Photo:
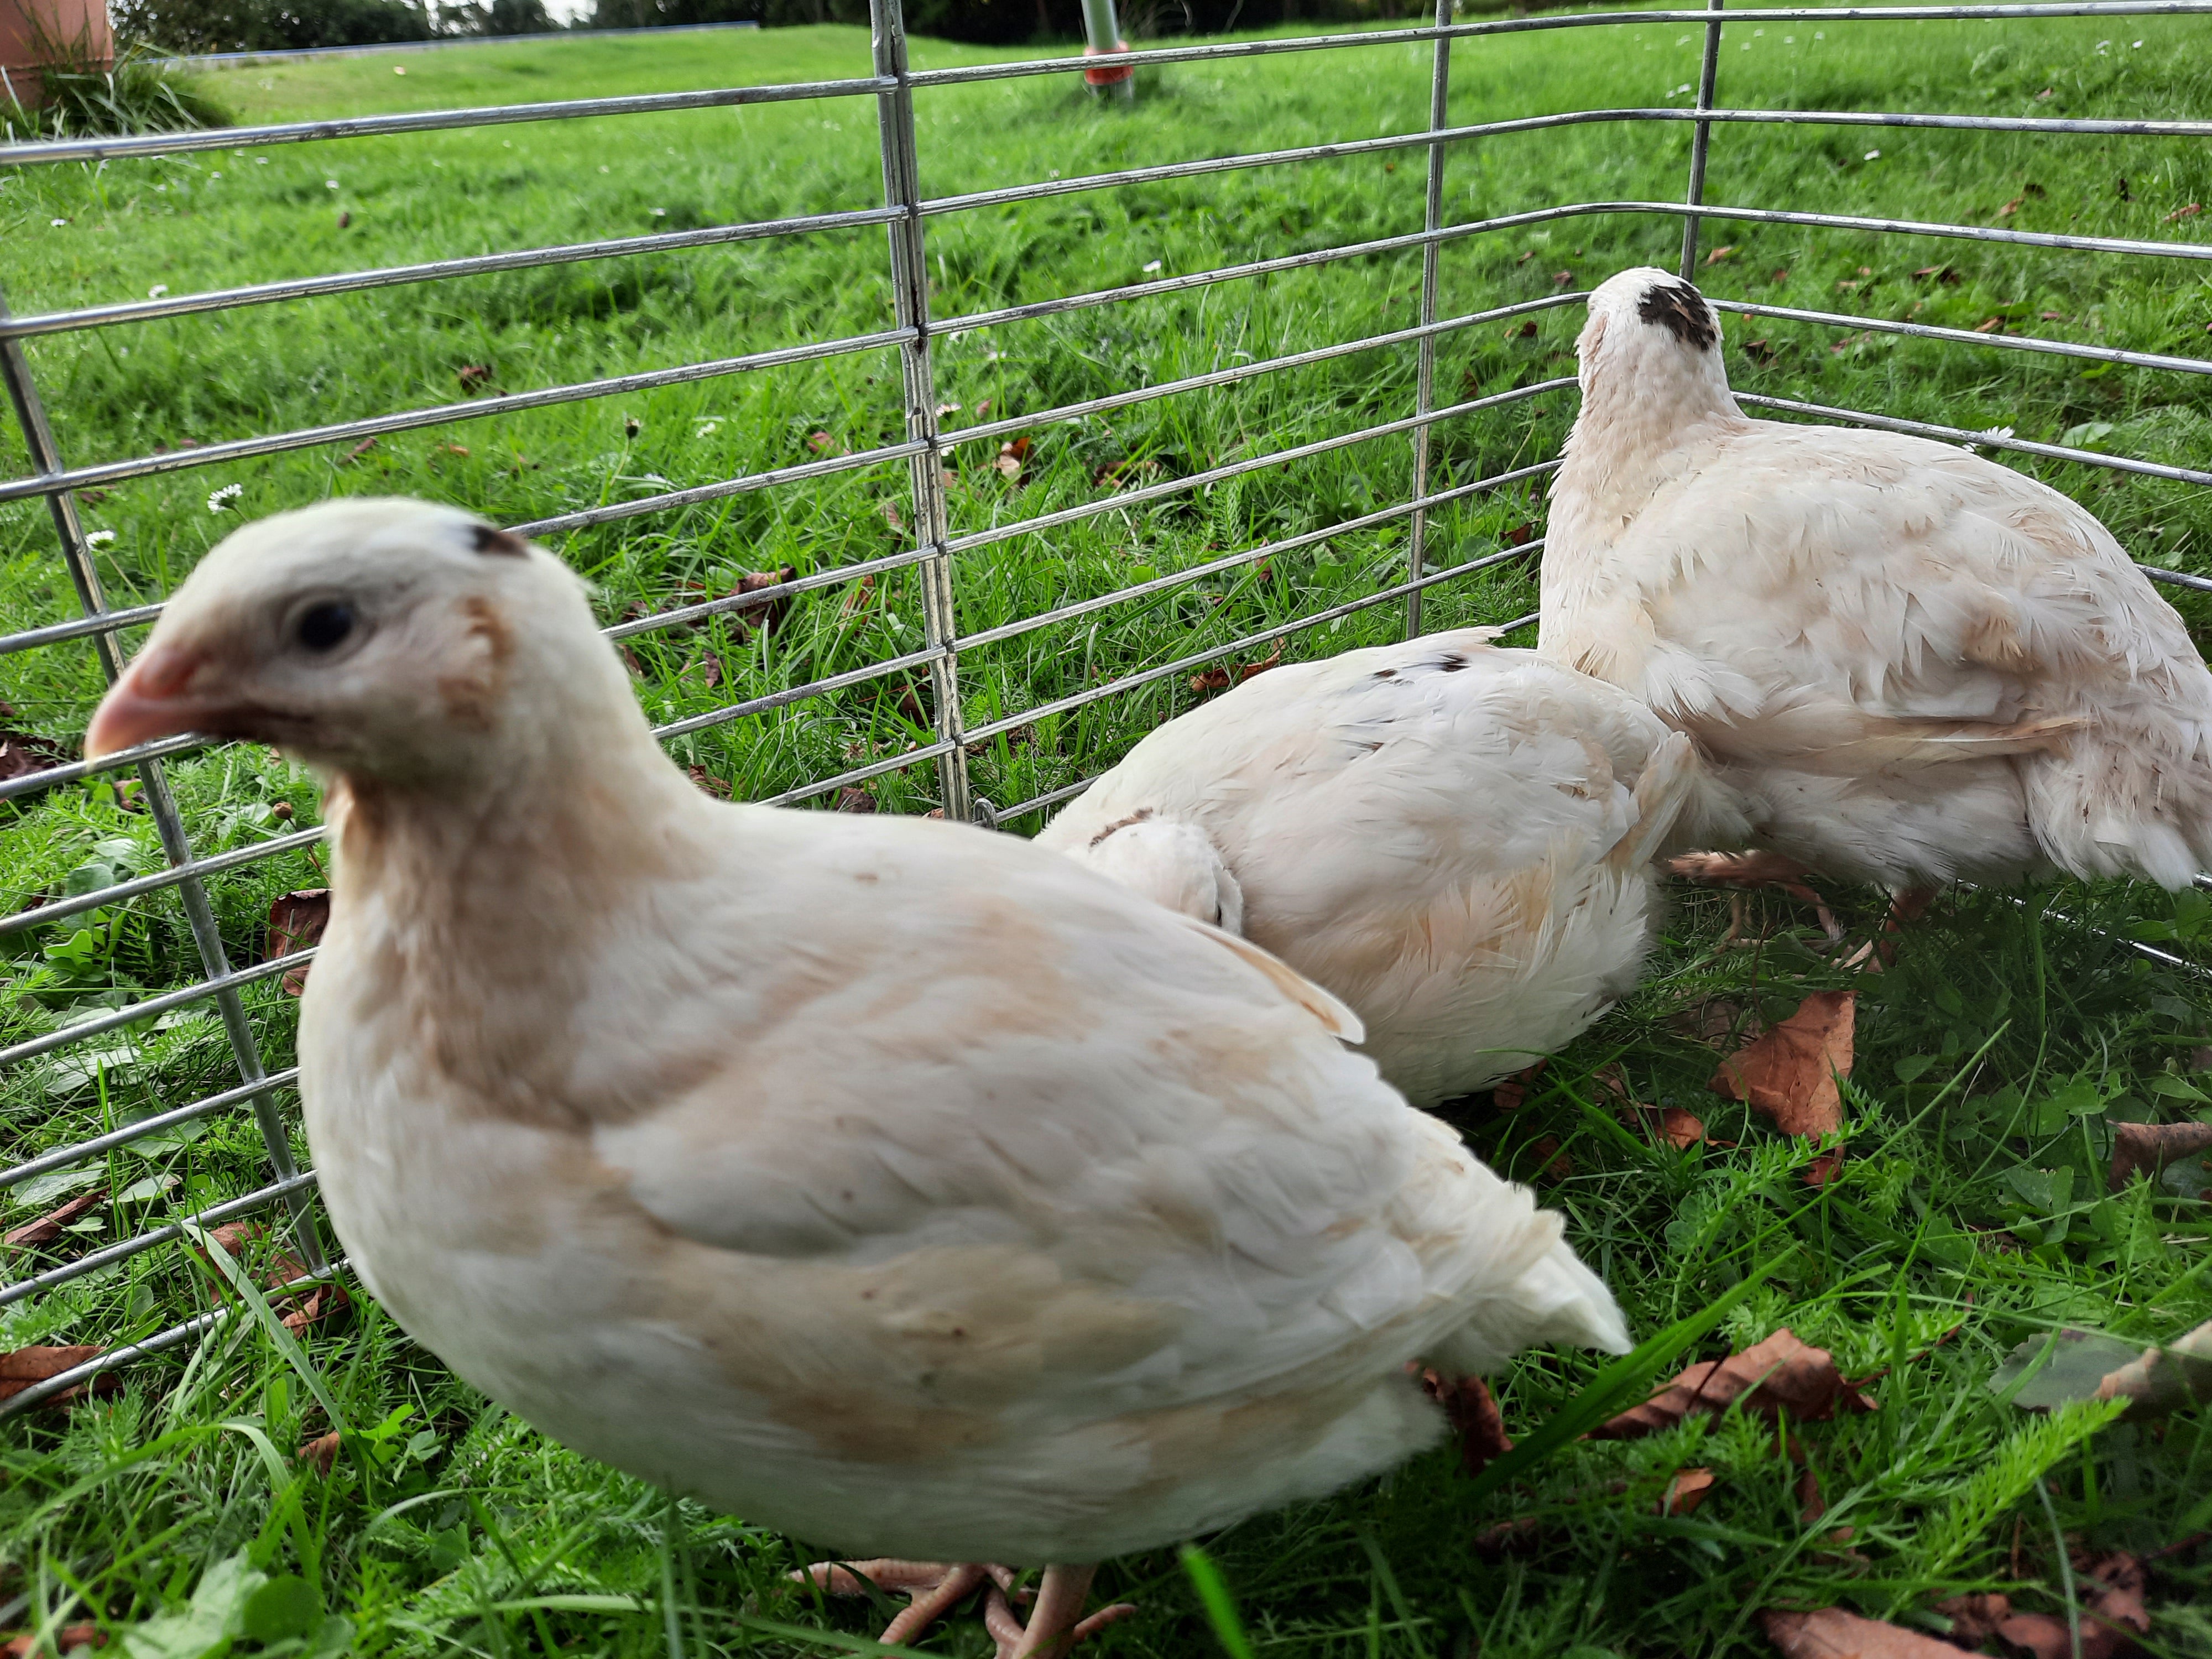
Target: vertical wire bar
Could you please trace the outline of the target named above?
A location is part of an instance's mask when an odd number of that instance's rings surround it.
[[[887,228],[896,322],[915,333],[901,349],[908,434],[926,447],[908,460],[918,544],[933,553],[915,567],[921,586],[926,643],[943,652],[931,665],[937,736],[951,746],[939,758],[940,801],[947,820],[967,821],[971,811],[956,659],[951,648],[957,636],[951,559],[945,545],[949,534],[930,337],[930,305],[916,142],[902,0],[869,0],[874,75],[896,81],[894,89],[877,94],[885,205],[904,210]]]
[[[1425,190],[1425,228],[1432,237],[1442,227],[1446,146],[1438,141],[1429,145]],[[1450,40],[1442,37],[1434,42],[1430,129],[1433,134],[1447,127]],[[1441,245],[1432,239],[1423,246],[1419,322],[1424,328],[1437,322]],[[1426,416],[1434,407],[1435,336],[1425,334],[1418,345],[1416,414]],[[1430,493],[1431,427],[1424,422],[1413,432],[1413,497],[1418,501]],[[1413,512],[1409,528],[1408,580],[1419,581],[1425,566],[1427,509]],[[1407,594],[1406,635],[1410,639],[1422,632],[1422,588],[1416,586]],[[1453,0],[1436,0],[1436,26],[1441,30],[1451,22]]]
[[[1719,16],[1724,0],[1708,0],[1708,9],[1715,15],[1706,27],[1696,108],[1701,112],[1714,108],[1718,61],[1722,39],[1722,24]],[[1698,120],[1694,125],[1686,203],[1692,207],[1701,204],[1704,193],[1711,127],[1710,121]],[[1699,243],[1700,218],[1694,215],[1686,217],[1680,274],[1684,282],[1692,281]]]
[[[53,474],[63,470],[58,446],[20,339],[0,339],[0,368],[34,471]],[[88,618],[108,611],[73,491],[55,491],[46,496],[78,602]],[[137,768],[150,815],[172,867],[185,865],[193,858],[189,839],[160,760],[152,760]],[[195,875],[176,884],[204,975],[217,979],[231,970],[204,884]],[[215,999],[242,1082],[252,1085],[267,1079],[253,1031],[236,988],[216,992]],[[276,1178],[289,1182],[298,1174],[287,1132],[270,1090],[253,1096],[253,1111]],[[307,1194],[303,1189],[287,1196],[302,1259],[314,1273],[325,1272],[326,1262]],[[92,636],[105,679],[112,685],[123,672],[121,650],[115,632],[106,629]],[[3,292],[0,294],[0,319],[9,314]]]

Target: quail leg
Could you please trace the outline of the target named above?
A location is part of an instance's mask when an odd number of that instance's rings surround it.
[[[886,1593],[906,1594],[909,1607],[893,1619],[878,1638],[884,1644],[902,1644],[916,1637],[989,1579],[997,1586],[994,1593],[1001,1595],[1015,1579],[1012,1569],[987,1564],[927,1562],[880,1559],[852,1563],[821,1562],[789,1576],[794,1580],[809,1580],[833,1595],[856,1596],[866,1594],[862,1581]]]
[[[994,1584],[986,1597],[985,1622],[997,1645],[996,1659],[1057,1659],[1099,1630],[1137,1612],[1133,1604],[1115,1604],[1084,1618],[1081,1613],[1097,1565],[1048,1565],[1025,1626],[1017,1620],[1002,1585]]]

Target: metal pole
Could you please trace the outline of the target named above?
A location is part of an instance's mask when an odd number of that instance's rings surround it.
[[[1440,247],[1433,234],[1442,228],[1446,144],[1435,141],[1428,148],[1425,227],[1432,238],[1423,246],[1419,322],[1426,329],[1437,321]],[[1448,126],[1448,94],[1451,41],[1446,37],[1434,41],[1430,132],[1439,132]],[[1416,414],[1426,416],[1433,409],[1436,336],[1425,333],[1418,347]],[[1413,433],[1413,496],[1418,501],[1429,495],[1432,427],[1424,422]],[[1420,507],[1411,515],[1407,579],[1418,584],[1425,566],[1427,511]],[[1422,632],[1422,587],[1415,585],[1407,595],[1406,632],[1408,639]],[[1437,0],[1435,19],[1439,30],[1450,23],[1454,0]]]
[[[874,73],[897,83],[878,96],[885,205],[902,211],[887,227],[896,323],[915,332],[901,347],[908,437],[924,447],[908,459],[917,544],[931,554],[915,567],[921,587],[926,643],[944,652],[931,664],[936,732],[950,747],[939,758],[941,806],[947,820],[967,821],[971,811],[954,646],[957,635],[950,554],[945,547],[949,533],[930,339],[930,306],[916,141],[901,0],[870,0]]]
[[[58,447],[20,340],[0,338],[0,378],[4,378],[32,464],[39,472],[52,474],[63,471]],[[108,611],[73,492],[54,491],[46,497],[80,605],[87,617],[97,617]],[[153,759],[137,769],[165,854],[173,868],[191,862],[192,851],[161,763]],[[189,876],[176,884],[205,976],[220,979],[231,970],[205,887],[197,876]],[[214,995],[242,1080],[250,1085],[267,1079],[253,1031],[236,989],[226,988]],[[290,1181],[297,1175],[287,1131],[272,1099],[273,1089],[253,1097],[253,1109],[273,1169],[280,1181]],[[312,1271],[320,1273],[326,1264],[307,1195],[303,1189],[289,1194],[301,1256]],[[119,644],[112,630],[92,635],[104,676],[112,685],[124,666]],[[0,319],[9,315],[4,293],[0,293]]]
[[[1128,45],[1121,36],[1114,0],[1081,0],[1086,39],[1085,57],[1102,58],[1129,52]],[[1133,101],[1133,70],[1131,67],[1101,64],[1085,70],[1085,82],[1096,93],[1111,88],[1119,100],[1126,104]]]
[[[1713,109],[1722,33],[1719,16],[1724,0],[1708,0],[1708,9],[1714,19],[1707,23],[1696,107],[1700,112]],[[1686,204],[1692,206],[1700,205],[1704,193],[1711,123],[1699,119],[1694,125]],[[1700,218],[1693,214],[1685,219],[1683,246],[1680,272],[1684,282],[1692,281],[1698,248]]]

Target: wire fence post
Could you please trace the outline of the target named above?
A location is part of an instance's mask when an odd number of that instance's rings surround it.
[[[1434,139],[1428,147],[1424,227],[1429,239],[1423,245],[1419,324],[1425,330],[1437,321],[1440,246],[1436,234],[1442,228],[1446,144]],[[1448,127],[1449,76],[1451,46],[1449,36],[1434,41],[1429,130],[1432,135]],[[1426,416],[1434,408],[1435,335],[1425,332],[1418,345],[1416,414]],[[1429,494],[1432,428],[1425,420],[1414,429],[1413,495],[1417,501]],[[1407,580],[1418,585],[1425,572],[1427,509],[1417,507],[1410,517]],[[1417,585],[1407,594],[1406,633],[1409,639],[1421,633],[1423,588]],[[1436,0],[1435,21],[1438,30],[1449,26],[1455,0]]]
[[[1128,44],[1121,39],[1114,0],[1081,0],[1086,40],[1085,57],[1104,58],[1129,52]],[[1133,101],[1133,70],[1125,65],[1100,64],[1085,69],[1085,83],[1097,94],[1109,88],[1122,104]]]
[[[0,367],[32,465],[38,473],[56,474],[64,470],[53,433],[20,339],[0,337]],[[89,620],[109,611],[73,491],[49,490],[45,495],[80,606]],[[191,844],[161,763],[156,759],[143,762],[137,769],[149,814],[172,868],[192,862]],[[195,874],[176,883],[204,975],[212,980],[227,976],[231,969],[205,886]],[[214,996],[241,1080],[251,1085],[267,1080],[257,1040],[236,988],[228,987]],[[272,1087],[254,1095],[252,1106],[267,1153],[279,1181],[290,1181],[298,1174],[286,1127],[275,1106]],[[327,1267],[307,1193],[297,1189],[287,1196],[302,1261],[317,1274]],[[92,635],[105,679],[112,684],[123,672],[121,649],[114,630],[106,629]],[[3,291],[0,292],[0,320],[10,315]]]
[[[1696,107],[1699,112],[1713,109],[1722,33],[1721,13],[1724,0],[1708,0],[1708,9],[1714,15],[1706,26]],[[1701,119],[1694,123],[1686,204],[1693,208],[1702,204],[1712,123]],[[1684,282],[1692,281],[1698,248],[1701,219],[1693,214],[1686,217],[1680,274]]]
[[[924,446],[908,462],[917,544],[931,553],[915,568],[921,587],[926,644],[938,653],[930,664],[937,737],[949,746],[939,761],[941,807],[947,820],[967,821],[972,814],[954,646],[957,638],[943,465],[932,358],[929,296],[916,138],[902,0],[870,0],[873,73],[897,83],[877,95],[885,204],[901,211],[887,226],[896,322],[911,334],[901,348],[908,438]]]

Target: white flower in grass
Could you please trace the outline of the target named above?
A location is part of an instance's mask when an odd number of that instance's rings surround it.
[[[51,220],[50,223],[52,228],[61,228],[66,226],[69,222],[66,218],[57,217]]]
[[[117,538],[117,532],[112,529],[90,532],[84,538],[87,545],[96,547],[113,542]]]
[[[156,283],[149,289],[149,299],[158,299],[167,295],[170,291],[167,283]]]
[[[326,190],[336,191],[340,188],[339,182],[335,179],[326,179],[325,184]]]
[[[226,510],[229,503],[243,494],[243,483],[232,483],[220,488],[210,495],[207,502],[207,508],[212,514],[218,514]]]
[[[1144,274],[1152,274],[1160,272],[1164,268],[1164,260],[1156,259],[1145,264],[1142,268]]]
[[[653,208],[649,210],[651,216],[666,216],[666,210],[660,208]]]
[[[711,436],[720,429],[720,423],[718,419],[707,419],[699,422],[695,432],[695,436],[700,440]]]
[[[1881,152],[1878,149],[1875,149],[1865,152],[1864,160],[1870,161],[1880,159]]]
[[[258,155],[252,158],[255,165],[266,166],[270,164],[267,157]]]

